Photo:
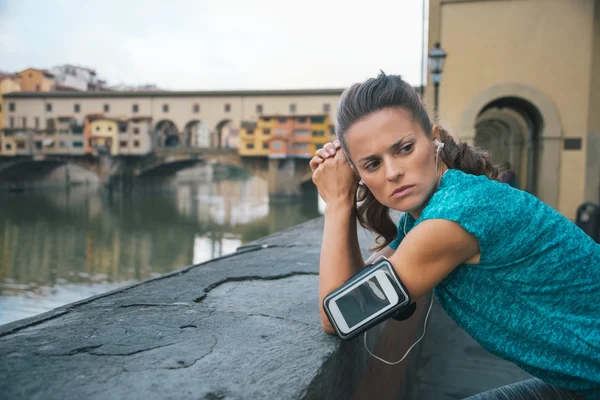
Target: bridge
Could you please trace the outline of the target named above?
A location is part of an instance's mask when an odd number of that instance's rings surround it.
[[[245,157],[239,155],[237,149],[219,148],[205,148],[175,147],[173,148],[158,148],[145,156],[75,155],[38,154],[29,156],[0,157],[0,181],[27,180],[31,175],[49,172],[62,165],[75,165],[96,175],[103,184],[112,188],[116,184],[152,177],[165,177],[172,176],[179,171],[200,164],[218,164],[232,166],[246,170],[254,175],[267,180],[270,198],[283,198],[301,195],[301,185],[311,180],[311,173],[307,158],[274,159],[266,157]]]

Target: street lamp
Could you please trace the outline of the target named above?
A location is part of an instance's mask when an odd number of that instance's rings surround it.
[[[443,71],[444,61],[446,57],[446,53],[440,46],[440,42],[436,42],[434,48],[429,52],[428,57],[428,65],[434,85],[434,110],[437,115],[438,108],[438,98],[439,84],[441,79],[441,75]]]

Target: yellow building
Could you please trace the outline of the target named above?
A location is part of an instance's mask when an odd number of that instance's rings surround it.
[[[48,92],[53,91],[55,86],[54,77],[55,75],[50,72],[46,70],[42,70],[30,68],[19,73],[21,86],[21,90],[25,92]]]
[[[439,122],[462,141],[474,143],[490,150],[496,161],[510,161],[518,177],[519,188],[528,191],[569,218],[574,218],[578,206],[585,201],[600,202],[600,115],[597,111],[600,107],[600,2],[592,0],[518,0],[514,1],[454,0],[429,0],[429,50],[438,42],[447,54],[439,86]],[[432,79],[428,79],[425,102],[433,106],[435,92]]]
[[[104,154],[117,155],[119,150],[118,143],[118,138],[119,126],[117,121],[113,119],[102,118],[92,121],[90,125],[89,144],[93,155]]]
[[[311,156],[315,154],[316,150],[322,148],[325,143],[335,140],[334,133],[332,138],[333,127],[330,122],[328,115],[325,114],[323,115],[310,116],[311,130],[311,141],[309,149],[309,152]]]
[[[269,153],[269,147],[268,143],[271,133],[271,125],[272,123],[269,118],[260,117],[258,122],[243,121],[241,126],[240,133],[239,154],[242,156],[261,156],[266,157]]]

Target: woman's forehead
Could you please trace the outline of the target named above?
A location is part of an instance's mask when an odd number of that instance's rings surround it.
[[[414,121],[408,111],[397,109],[384,109],[366,116],[355,123],[346,131],[346,142],[351,153],[354,158],[366,151],[372,152],[374,149],[382,147],[386,148],[392,145],[404,137],[416,136],[423,131],[418,124]]]

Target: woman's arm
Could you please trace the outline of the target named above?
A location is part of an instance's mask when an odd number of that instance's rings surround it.
[[[388,258],[398,276],[407,289],[414,302],[431,291],[434,287],[460,264],[477,257],[480,253],[479,243],[476,238],[455,222],[439,219],[423,221],[409,232],[402,241],[397,250]]]
[[[323,298],[340,286],[365,266],[360,250],[358,241],[356,217],[353,204],[347,204],[337,204],[331,207],[327,205],[325,211],[325,217],[324,230],[321,250],[319,272],[319,307],[323,327],[326,332],[331,334],[335,333],[323,309]]]

